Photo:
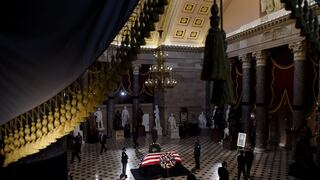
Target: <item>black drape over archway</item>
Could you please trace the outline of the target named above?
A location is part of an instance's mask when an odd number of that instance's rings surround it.
[[[74,81],[86,70],[107,47],[125,23],[139,0],[26,0],[4,0],[0,2],[0,125],[19,115],[39,105],[52,97]]]

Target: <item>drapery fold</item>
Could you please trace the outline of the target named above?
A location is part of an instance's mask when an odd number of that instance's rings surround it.
[[[97,58],[107,47],[125,23],[139,0],[70,0],[66,1],[62,0],[50,0],[46,1],[36,0],[5,0],[0,2],[0,116],[0,125],[21,114],[39,105],[54,96],[79,77]]]

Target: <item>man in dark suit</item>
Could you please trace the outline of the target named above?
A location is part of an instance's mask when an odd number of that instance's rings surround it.
[[[227,162],[223,162],[222,165],[222,167],[219,167],[218,170],[219,180],[229,180],[229,173],[227,169]]]
[[[122,163],[122,174],[125,175],[126,175],[126,168],[128,160],[128,157],[126,153],[126,148],[124,147],[123,146],[122,151],[121,161]]]
[[[107,136],[104,134],[103,134],[100,140],[101,148],[100,153],[101,155],[104,150],[106,153],[107,150],[106,145],[105,147]]]
[[[74,158],[77,157],[79,162],[81,161],[81,157],[80,157],[79,153],[81,153],[82,137],[80,133],[78,133],[78,134],[74,139],[72,144],[73,144],[72,150],[73,149],[72,153],[72,157],[71,162],[72,163],[74,162]]]
[[[195,163],[196,165],[194,169],[200,169],[200,155],[201,147],[198,139],[197,139],[194,145],[194,153]]]
[[[240,153],[237,158],[238,168],[238,180],[240,180],[241,173],[243,173],[245,180],[247,180],[247,177],[245,171],[245,159],[243,150],[241,150]]]
[[[250,177],[250,173],[252,165],[254,158],[254,154],[252,148],[250,148],[246,151],[245,152],[245,160],[246,170],[246,174],[248,178]]]

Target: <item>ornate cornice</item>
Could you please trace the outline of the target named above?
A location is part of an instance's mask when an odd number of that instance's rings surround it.
[[[202,52],[204,51],[204,47],[185,46],[173,45],[161,45],[161,46],[164,51],[168,51],[183,52]],[[145,53],[152,52],[157,48],[146,48],[142,47],[141,49],[141,53]]]
[[[242,40],[255,35],[258,34],[260,34],[264,32],[277,26],[282,26],[286,24],[290,24],[294,22],[296,20],[290,19],[290,14],[288,14],[281,17],[274,19],[270,21],[263,22],[262,24],[255,26],[254,26],[243,31],[230,36],[226,38],[227,43],[231,43],[233,42]]]

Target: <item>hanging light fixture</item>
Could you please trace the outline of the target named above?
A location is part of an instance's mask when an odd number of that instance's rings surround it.
[[[172,67],[165,64],[165,58],[168,56],[164,52],[161,46],[158,46],[155,51],[154,55],[156,59],[156,64],[152,65],[149,69],[149,74],[150,74],[149,78],[145,81],[145,85],[148,87],[153,88],[164,89],[176,87],[177,81],[173,78]],[[163,31],[159,29],[159,34],[160,40]]]

